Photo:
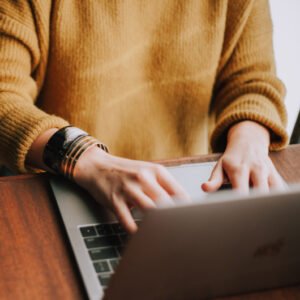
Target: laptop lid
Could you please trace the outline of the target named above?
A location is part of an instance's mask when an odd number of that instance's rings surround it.
[[[300,218],[300,187],[297,186],[286,192],[274,192],[262,195],[254,194],[247,197],[243,197],[226,192],[213,196],[204,203],[198,203],[181,207],[165,208],[151,211],[146,215],[139,231],[128,244],[121,262],[116,273],[112,278],[106,295],[107,299],[201,299],[293,284],[300,281]]]

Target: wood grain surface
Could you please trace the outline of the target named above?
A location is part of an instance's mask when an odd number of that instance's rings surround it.
[[[86,299],[86,294],[61,220],[48,183],[47,175],[22,175],[10,177],[0,177],[0,299],[50,299]],[[285,151],[270,154],[272,159],[285,180],[290,183],[300,182],[300,145],[288,147]],[[217,299],[236,300],[241,299],[246,300],[275,299],[279,300],[288,299],[300,299],[300,286],[295,286]],[[207,155],[205,156],[184,158],[161,161],[166,165],[173,165],[194,162],[212,161],[217,159],[220,155]]]
[[[80,299],[86,299],[85,291],[78,273],[58,211],[53,201],[46,176],[25,175],[8,178],[0,178],[0,294],[0,299]]]

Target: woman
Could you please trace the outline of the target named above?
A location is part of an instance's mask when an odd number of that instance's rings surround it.
[[[1,161],[9,167],[20,172],[35,171],[39,169],[63,173],[88,190],[96,200],[105,199],[107,207],[112,208],[128,231],[133,232],[137,229],[129,211],[132,205],[145,209],[155,207],[159,201],[172,202],[172,195],[184,199],[189,197],[163,166],[144,161],[206,153],[210,150],[224,152],[209,180],[201,187],[207,192],[215,191],[220,187],[226,174],[234,188],[246,192],[250,185],[262,189],[282,186],[282,180],[268,156],[269,149],[278,150],[286,145],[288,138],[285,130],[286,114],[283,102],[284,87],[276,77],[272,45],[272,27],[268,4],[266,0],[224,1],[171,1],[74,1],[60,0],[5,1],[0,4],[0,69]],[[82,128],[101,142],[88,137],[76,127]],[[105,144],[110,148],[110,154],[105,151]]]

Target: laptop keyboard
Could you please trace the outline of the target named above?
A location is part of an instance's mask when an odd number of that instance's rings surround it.
[[[125,245],[127,241],[129,236],[119,223],[100,223],[102,224],[89,225],[80,227],[79,229],[83,238],[90,257],[92,261],[95,271],[101,284],[104,288],[108,286],[109,280],[111,276],[114,272],[119,262]],[[136,220],[137,225],[139,226],[140,220]]]

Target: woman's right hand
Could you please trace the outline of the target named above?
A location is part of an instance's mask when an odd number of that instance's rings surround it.
[[[135,232],[137,228],[130,211],[133,206],[136,206],[143,210],[153,208],[160,204],[173,204],[173,198],[183,199],[188,201],[189,197],[182,187],[176,181],[166,168],[158,164],[121,158],[108,154],[99,148],[94,146],[81,155],[76,164],[73,175],[75,182],[85,189],[92,195],[95,200],[112,209],[125,229],[130,232]],[[26,160],[26,164],[35,168],[51,171],[43,161],[43,154],[46,144],[51,137],[59,129],[51,128],[39,135],[35,140],[29,150]]]
[[[132,233],[136,231],[137,227],[129,209],[135,206],[143,210],[154,208],[159,204],[173,204],[173,197],[189,201],[189,196],[169,172],[166,168],[159,164],[122,158],[111,155],[97,147],[93,147],[82,154],[76,165],[74,171],[74,178],[75,182],[88,191],[94,199],[112,210],[116,215],[123,226],[127,231]]]

